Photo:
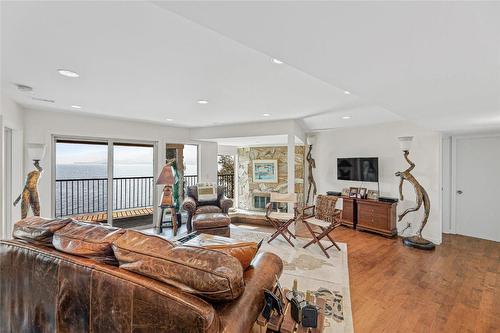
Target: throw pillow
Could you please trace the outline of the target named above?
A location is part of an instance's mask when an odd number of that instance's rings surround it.
[[[183,246],[192,246],[215,250],[223,252],[236,258],[241,263],[243,270],[246,270],[250,265],[253,259],[257,253],[262,243],[262,239],[259,243],[251,242],[244,242],[229,238],[215,235],[205,234],[201,234],[196,237],[184,243]]]
[[[215,184],[211,183],[199,183],[197,186],[197,191],[198,201],[201,202],[212,202],[217,200],[217,187]]]
[[[243,270],[246,270],[250,265],[253,259],[257,253],[259,248],[259,244],[252,242],[239,242],[239,243],[211,245],[204,246],[204,248],[220,251],[232,256],[236,258],[241,263]]]

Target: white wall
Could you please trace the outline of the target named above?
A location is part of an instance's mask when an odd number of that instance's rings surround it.
[[[179,128],[144,122],[111,119],[82,114],[73,114],[35,110],[25,110],[25,143],[45,143],[47,147],[47,152],[41,163],[45,171],[40,181],[39,187],[42,216],[51,216],[52,211],[51,194],[52,190],[51,183],[52,156],[51,145],[53,135],[74,136],[121,139],[126,140],[133,140],[154,141],[158,142],[158,171],[163,165],[166,143],[183,143],[198,144],[200,153],[200,177],[216,182],[217,166],[217,144],[213,142],[192,141],[189,137],[189,129]],[[31,169],[32,165],[28,162],[24,171],[27,172]]]
[[[24,110],[8,97],[2,94],[1,98],[0,115],[0,238],[10,238],[12,227],[12,223],[20,218],[20,207],[3,207],[5,200],[4,196],[6,192],[4,174],[5,167],[4,164],[5,160],[4,151],[4,131],[5,127],[12,129],[12,197],[6,200],[12,203],[15,198],[21,191],[23,187],[23,123]],[[9,222],[5,217],[6,209],[11,208],[12,216]]]
[[[275,135],[294,135],[303,142],[305,142],[306,133],[301,125],[295,120],[281,120],[277,121],[255,122],[242,124],[192,128],[190,131],[190,136],[194,139],[205,140],[222,138],[249,137]]]
[[[385,124],[354,128],[333,130],[317,133],[317,140],[312,152],[316,162],[316,167],[314,174],[318,187],[318,193],[324,193],[330,190],[340,191],[345,187],[353,186],[357,187],[361,186],[377,190],[377,183],[365,183],[337,180],[337,157],[379,157],[379,170],[380,190],[382,196],[399,197],[398,190],[399,178],[394,176],[394,172],[406,169],[408,165],[405,161],[397,139],[400,136],[415,136],[409,158],[417,164],[413,174],[426,190],[429,195],[431,203],[431,210],[428,223],[423,232],[424,236],[436,243],[441,243],[442,236],[441,169],[441,134],[437,132],[419,128],[406,122],[397,122]],[[404,190],[405,200],[398,203],[398,214],[405,209],[414,205],[415,196],[412,186],[405,181]],[[420,212],[408,214],[403,221],[398,223],[398,231],[406,226],[405,221],[412,222],[415,230],[420,226],[423,208]]]
[[[218,145],[218,155],[225,155],[236,156],[238,151],[238,147],[236,146]]]
[[[452,166],[452,155],[452,137],[447,136],[442,138],[442,229],[443,233],[452,233],[451,208],[451,198],[452,176],[451,172]]]

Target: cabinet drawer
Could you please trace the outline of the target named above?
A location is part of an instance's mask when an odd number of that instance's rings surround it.
[[[376,215],[387,216],[388,214],[388,209],[389,208],[384,205],[377,205],[365,204],[361,204],[357,207],[360,212],[362,211]]]
[[[374,214],[370,211],[364,210],[360,210],[358,213],[358,224],[363,225],[368,227],[372,227],[380,229],[387,229],[388,227],[388,221],[387,214],[386,212],[385,216],[380,214]]]

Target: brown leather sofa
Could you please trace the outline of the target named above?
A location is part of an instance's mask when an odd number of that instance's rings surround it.
[[[49,243],[42,245],[19,239],[0,241],[0,332],[101,332],[105,333],[120,332],[249,332],[263,305],[263,289],[273,287],[276,274],[280,276],[282,269],[282,260],[272,253],[261,253],[255,257],[250,267],[243,272],[244,290],[238,298],[227,302],[213,302],[161,282],[103,262],[62,252],[50,247]]]
[[[192,221],[194,216],[198,214],[205,214],[220,213],[227,214],[229,209],[234,205],[232,199],[226,198],[224,195],[224,187],[218,185],[217,192],[217,200],[210,202],[200,202],[198,199],[198,189],[196,185],[192,186],[187,186],[187,195],[183,203],[182,208],[188,213],[187,226],[188,232],[193,231],[193,226]],[[217,233],[213,233],[216,234],[223,235],[222,231]],[[227,231],[229,228],[227,225]]]

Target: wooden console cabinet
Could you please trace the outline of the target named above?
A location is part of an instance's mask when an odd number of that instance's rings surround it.
[[[342,196],[343,201],[342,224],[355,229],[371,231],[386,236],[391,237],[397,234],[396,223],[396,209],[397,203],[392,203],[375,200],[351,198]]]

